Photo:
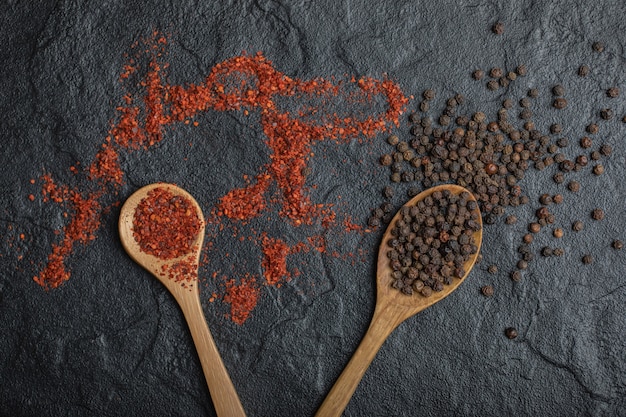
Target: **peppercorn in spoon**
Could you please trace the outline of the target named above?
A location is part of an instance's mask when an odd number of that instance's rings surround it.
[[[317,417],[340,416],[345,408],[370,364],[386,339],[400,323],[446,297],[458,287],[469,273],[477,258],[482,240],[482,221],[477,202],[471,193],[458,185],[447,184],[431,188],[419,194],[406,203],[394,217],[384,235],[379,250],[377,266],[377,299],[371,323],[361,343],[316,413]]]
[[[121,209],[119,224],[119,231],[122,244],[130,257],[154,275],[172,294],[178,303],[188,324],[203,370],[217,415],[222,417],[231,416],[246,416],[240,400],[221,358],[205,320],[199,297],[198,276],[198,267],[204,234],[205,225],[201,208],[189,193],[174,185],[162,183],[158,183],[143,187],[130,196]]]

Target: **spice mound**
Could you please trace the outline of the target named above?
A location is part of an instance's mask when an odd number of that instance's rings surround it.
[[[177,258],[189,253],[194,250],[193,245],[200,231],[202,224],[194,205],[188,198],[174,194],[165,188],[159,187],[152,190],[140,202],[135,211],[133,219],[133,236],[143,252],[164,260]]]
[[[477,203],[466,190],[457,195],[447,190],[438,190],[413,205],[403,206],[400,210],[400,215],[390,231],[391,236],[386,243],[389,248],[387,253],[392,271],[392,286],[408,296],[416,292],[426,297],[444,289],[444,285],[450,285],[455,278],[462,279],[465,274],[464,264],[479,250],[473,234],[481,229],[480,214]]]

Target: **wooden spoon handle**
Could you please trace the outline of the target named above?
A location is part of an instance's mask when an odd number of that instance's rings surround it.
[[[316,417],[325,417],[340,416],[345,409],[363,376],[384,342],[392,331],[396,328],[399,323],[393,317],[389,310],[385,309],[381,309],[376,311],[368,329],[363,339],[347,365],[342,372],[316,413]]]
[[[209,329],[198,297],[179,297],[179,303],[186,319],[199,357],[216,412],[219,417],[245,417],[246,415],[239,398],[218,351]]]

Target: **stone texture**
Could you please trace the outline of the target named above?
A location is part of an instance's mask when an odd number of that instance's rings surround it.
[[[1,5],[0,134],[0,193],[0,416],[50,415],[79,416],[173,415],[192,416],[215,414],[183,316],[167,292],[126,256],[117,238],[117,207],[106,217],[94,243],[80,248],[71,259],[72,278],[60,288],[46,292],[32,281],[65,221],[58,207],[40,202],[40,185],[28,183],[46,171],[72,182],[69,167],[79,161],[87,166],[102,143],[124,94],[117,79],[133,42],[157,29],[169,34],[169,79],[174,83],[199,82],[215,64],[245,51],[263,51],[279,71],[301,78],[387,75],[416,98],[408,107],[417,109],[422,90],[432,87],[438,94],[430,107],[444,108],[444,98],[459,92],[467,97],[466,112],[483,111],[492,118],[504,97],[521,98],[529,87],[539,88],[540,96],[534,103],[535,124],[545,132],[553,121],[562,123],[573,155],[586,125],[595,120],[601,127],[595,142],[612,144],[615,152],[604,162],[606,173],[596,178],[587,170],[577,175],[582,190],[575,197],[551,181],[547,171],[529,173],[522,184],[527,196],[563,192],[567,200],[554,211],[567,235],[557,243],[566,249],[565,257],[534,260],[519,284],[507,278],[517,259],[516,248],[534,209],[524,206],[511,211],[521,220],[513,227],[500,223],[486,228],[482,262],[452,296],[401,325],[382,347],[345,411],[345,416],[558,415],[626,416],[625,252],[609,248],[613,238],[626,239],[623,221],[626,184],[622,179],[626,162],[624,96],[609,100],[604,92],[613,85],[625,90],[626,9],[621,1],[583,2],[377,2],[367,1],[267,2],[161,2],[113,1],[100,3],[63,2],[38,5],[10,1]],[[240,327],[226,318],[223,304],[208,301],[210,292],[219,290],[209,277],[203,300],[209,325],[249,416],[312,416],[352,354],[368,326],[375,300],[375,255],[381,232],[330,237],[333,246],[347,253],[367,253],[346,259],[313,253],[298,255],[294,262],[303,272],[281,288],[265,288],[252,318]],[[252,174],[268,158],[258,127],[234,114],[209,112],[201,116],[198,129],[176,128],[158,148],[125,156],[126,184],[118,197],[120,201],[141,185],[162,180],[178,183],[190,191],[207,210],[246,174]],[[388,172],[377,164],[379,154],[390,151],[380,134],[373,143],[321,146],[312,164],[315,202],[346,204],[355,223],[365,224],[370,209],[382,202],[380,191],[388,182]],[[524,62],[530,74],[493,93],[470,77],[473,69],[497,66],[510,70]],[[258,252],[224,237],[223,252],[234,254],[240,267],[259,274]],[[569,107],[559,112],[551,108],[551,87],[563,83]],[[288,224],[265,225],[275,235],[300,237]],[[601,205],[607,219],[592,223],[587,213]],[[587,223],[584,232],[574,235],[567,226],[579,218]],[[611,121],[601,122],[598,111],[609,106],[617,113]],[[510,341],[503,334],[509,325],[518,328],[519,338]],[[485,284],[495,285],[494,297],[484,298],[479,290]],[[592,73],[582,80],[575,72],[584,62]],[[502,36],[490,32],[495,21],[505,23]],[[594,253],[593,265],[581,265],[582,254]],[[591,50],[594,41],[605,43],[602,54]],[[396,133],[409,136],[405,118]],[[500,266],[497,276],[486,272],[491,263]],[[550,232],[537,239],[553,245]],[[400,206],[404,194],[398,191],[393,203]]]

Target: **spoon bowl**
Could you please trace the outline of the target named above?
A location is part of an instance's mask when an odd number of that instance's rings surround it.
[[[119,222],[119,232],[122,245],[132,259],[151,273],[171,292],[181,309],[189,327],[203,370],[216,412],[218,416],[246,416],[237,393],[224,365],[210,332],[200,303],[198,281],[198,268],[204,235],[204,220],[201,208],[192,196],[184,190],[172,184],[157,183],[143,187],[130,196],[122,207]],[[167,256],[162,259],[150,253],[141,246],[136,237],[134,222],[138,206],[157,189],[165,190],[174,196],[185,200],[195,211],[200,224],[195,236],[189,236],[190,242],[180,251],[175,251],[176,257]],[[167,227],[175,228],[181,225],[171,224]]]
[[[418,293],[408,295],[397,289],[392,287],[393,279],[390,261],[387,255],[388,248],[385,243],[392,237],[392,231],[396,222],[402,215],[400,211],[394,216],[382,238],[382,243],[379,249],[377,267],[377,296],[374,314],[369,327],[361,343],[316,413],[316,417],[340,416],[349,402],[360,381],[380,348],[392,331],[405,320],[440,301],[452,293],[465,279],[473,267],[479,254],[482,241],[482,222],[479,210],[476,207],[477,218],[480,228],[472,234],[477,249],[475,253],[471,255],[463,265],[464,275],[460,278],[454,278],[451,284],[445,285],[442,291],[433,292],[431,296],[425,297]],[[470,199],[476,203],[475,197],[467,190],[461,186],[450,184],[445,184],[428,189],[409,200],[403,207],[411,207],[438,191],[448,191],[452,194],[458,195],[464,192],[469,193]]]

